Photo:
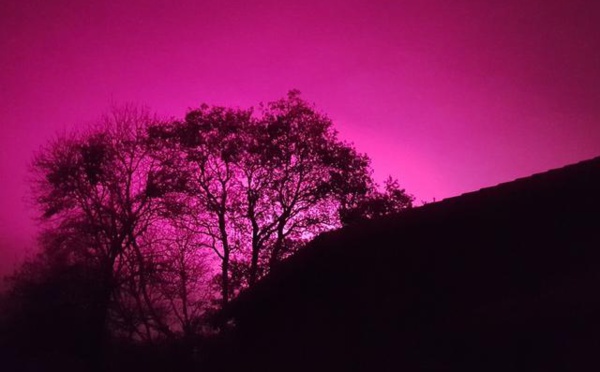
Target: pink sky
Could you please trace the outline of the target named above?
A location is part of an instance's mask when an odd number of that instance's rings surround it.
[[[341,135],[371,156],[377,179],[392,174],[419,200],[440,199],[600,155],[600,2],[592,0],[414,1],[153,1],[5,0],[0,3],[0,180],[0,275],[7,272],[32,244],[35,227],[26,202],[26,168],[34,151],[57,132],[92,122],[114,103],[133,102],[144,104],[163,115],[181,117],[187,109],[203,102],[246,107],[281,97],[294,87],[333,119]]]

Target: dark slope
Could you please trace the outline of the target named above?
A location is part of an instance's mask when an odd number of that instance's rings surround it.
[[[235,322],[237,327],[227,348],[215,356],[221,366],[225,357],[230,369],[299,371],[310,370],[465,370],[587,370],[595,364],[600,342],[600,158],[590,160],[428,205],[399,215],[346,228],[320,236],[250,291],[241,295],[223,314]]]

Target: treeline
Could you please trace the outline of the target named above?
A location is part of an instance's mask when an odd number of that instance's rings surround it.
[[[285,98],[259,106],[256,110],[203,105],[188,112],[183,120],[162,120],[142,109],[130,106],[118,108],[89,128],[60,136],[49,143],[35,156],[31,166],[32,195],[44,229],[40,236],[40,253],[10,279],[11,288],[3,302],[3,312],[16,355],[57,349],[74,351],[74,360],[92,361],[98,369],[105,369],[108,340],[132,343],[181,342],[187,344],[220,331],[220,325],[209,322],[210,315],[232,300],[241,290],[250,287],[319,233],[369,218],[396,213],[412,206],[413,199],[390,177],[381,188],[373,181],[369,158],[338,138],[330,119],[302,99],[297,91],[291,91]],[[25,351],[16,346],[21,338]],[[27,339],[38,332],[34,342]]]

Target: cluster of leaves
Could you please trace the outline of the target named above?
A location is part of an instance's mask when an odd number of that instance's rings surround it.
[[[47,257],[60,257],[56,272],[93,274],[83,306],[91,324],[99,325],[91,332],[99,343],[109,330],[113,335],[138,340],[192,336],[205,331],[202,316],[212,307],[225,305],[241,290],[250,286],[319,233],[362,220],[398,212],[411,207],[413,199],[391,178],[386,181],[383,190],[379,190],[372,178],[369,158],[338,138],[330,120],[302,99],[297,91],[291,91],[286,98],[260,106],[257,111],[204,105],[189,112],[183,120],[160,121],[143,110],[127,107],[115,111],[90,130],[58,138],[41,151],[32,163],[33,193],[45,226],[42,262],[49,262]],[[32,273],[21,273],[20,277],[31,277]]]

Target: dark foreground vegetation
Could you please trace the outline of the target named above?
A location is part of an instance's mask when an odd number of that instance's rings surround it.
[[[390,177],[380,189],[373,179],[368,156],[358,153],[352,145],[339,140],[330,120],[302,99],[297,91],[291,91],[286,98],[260,106],[255,110],[203,105],[188,112],[183,120],[161,120],[136,107],[117,108],[93,126],[56,138],[39,151],[31,165],[32,202],[39,210],[42,231],[39,238],[39,254],[24,264],[9,280],[9,289],[2,300],[1,351],[4,368],[28,371],[60,370],[64,371],[185,370],[207,366],[207,358],[225,343],[234,327],[215,316],[244,290],[252,287],[320,233],[411,208],[413,199]]]

